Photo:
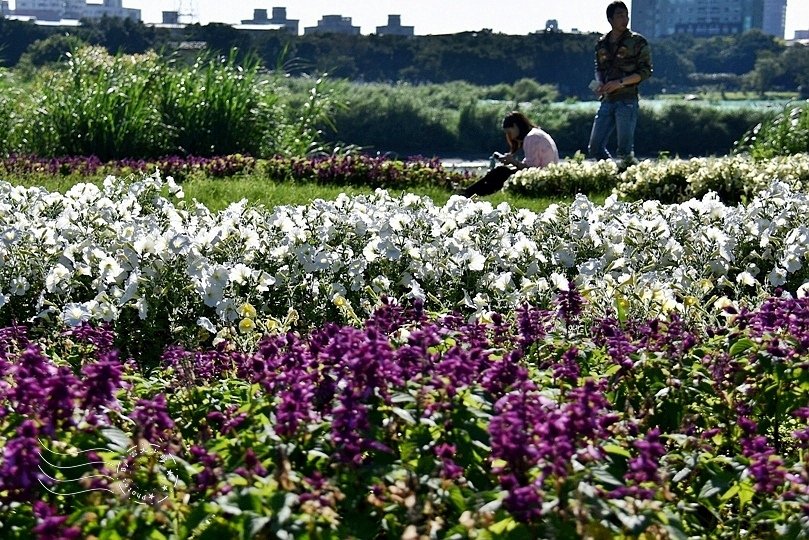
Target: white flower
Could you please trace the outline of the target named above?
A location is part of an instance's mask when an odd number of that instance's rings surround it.
[[[569,283],[568,279],[564,276],[558,273],[553,272],[550,277],[552,283],[557,290],[565,292],[569,291]]]
[[[379,247],[380,239],[377,237],[369,241],[363,249],[363,255],[368,262],[373,263],[379,256]]]
[[[744,271],[737,275],[736,282],[742,284],[746,286],[754,286],[757,282],[754,276],[748,271]]]
[[[216,329],[214,325],[209,318],[205,317],[201,317],[197,319],[196,324],[207,331],[212,334],[216,334]]]
[[[224,296],[224,286],[220,281],[214,280],[205,280],[201,283],[202,291],[202,298],[205,305],[211,307],[216,307],[222,300]]]
[[[486,261],[486,257],[478,251],[471,248],[468,253],[468,264],[469,270],[474,271],[483,271]]]
[[[120,264],[114,258],[106,256],[99,261],[99,270],[102,280],[109,284],[116,283],[118,279],[124,271]]]
[[[60,263],[57,264],[51,268],[45,280],[45,286],[47,291],[52,293],[58,289],[63,291],[69,285],[68,278],[70,276],[70,272],[67,267]]]
[[[30,284],[25,276],[17,276],[12,279],[10,285],[10,293],[13,295],[22,296],[26,294],[30,287]]]
[[[391,218],[390,222],[391,228],[395,231],[402,231],[406,225],[410,224],[413,220],[408,215],[401,213],[397,213]]]
[[[84,303],[69,303],[64,306],[62,313],[62,319],[65,323],[67,325],[71,327],[75,327],[91,319],[91,315],[90,311]]]
[[[782,268],[776,267],[768,274],[767,278],[767,282],[771,285],[778,287],[786,283],[786,278],[787,274],[786,270]]]
[[[234,283],[239,285],[243,285],[250,280],[252,276],[252,272],[250,268],[246,265],[241,263],[237,263],[234,267],[231,268],[229,274],[228,279],[230,283]]]
[[[494,281],[493,286],[496,290],[503,291],[507,290],[511,284],[512,274],[511,272],[504,272],[497,277]]]

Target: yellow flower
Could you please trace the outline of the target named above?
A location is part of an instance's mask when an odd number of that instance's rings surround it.
[[[255,307],[250,304],[251,303],[246,302],[239,307],[238,311],[239,315],[245,318],[254,319],[257,313]]]
[[[252,332],[256,327],[255,323],[252,319],[248,318],[243,318],[239,323],[239,332],[245,333]]]

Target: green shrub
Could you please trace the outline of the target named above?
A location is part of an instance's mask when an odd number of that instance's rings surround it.
[[[22,55],[15,69],[25,78],[28,79],[33,78],[36,74],[37,69],[60,62],[68,58],[67,54],[77,50],[82,46],[86,44],[82,39],[74,35],[66,34],[54,34],[44,39],[36,41],[30,45]]]

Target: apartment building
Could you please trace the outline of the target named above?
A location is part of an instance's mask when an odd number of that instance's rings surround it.
[[[676,34],[687,34],[699,37],[737,34],[753,29],[759,29],[768,34],[783,38],[785,30],[785,19],[787,0],[632,0],[630,26],[648,38],[658,38]]]

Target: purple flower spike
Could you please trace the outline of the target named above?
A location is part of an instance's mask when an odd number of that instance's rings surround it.
[[[174,426],[174,422],[168,414],[165,397],[160,393],[152,400],[142,399],[138,400],[134,410],[130,416],[138,425],[142,437],[151,442],[163,441],[167,439]]]
[[[68,516],[61,516],[57,514],[55,509],[43,501],[36,501],[33,505],[33,511],[39,523],[32,530],[37,536],[38,540],[70,540],[81,537],[81,530],[77,527],[65,527]]]
[[[16,436],[8,441],[3,450],[3,459],[0,465],[0,491],[9,491],[12,498],[25,499],[32,497],[35,491],[40,485],[40,481],[45,478],[40,469],[40,460],[39,443],[37,439],[38,430],[33,420],[26,420],[17,428]]]

